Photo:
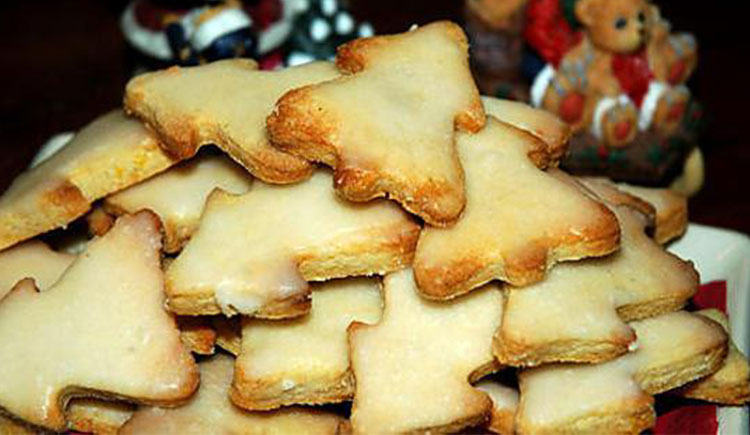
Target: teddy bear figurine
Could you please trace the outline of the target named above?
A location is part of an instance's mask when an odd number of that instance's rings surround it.
[[[699,152],[695,146],[695,126],[700,115],[685,83],[697,66],[697,44],[692,35],[672,33],[670,23],[661,17],[658,7],[647,0],[530,0],[523,6],[526,18],[522,36],[531,49],[531,56],[525,56],[522,71],[532,70],[529,97],[531,103],[554,113],[571,125],[574,133],[571,166],[580,167],[580,172],[604,174],[630,180],[633,173],[641,173],[643,182],[653,183],[655,178],[665,178],[675,163],[686,162],[689,152]],[[694,163],[700,159],[691,154],[691,168],[701,167]],[[538,64],[536,69],[528,68],[530,58]]]

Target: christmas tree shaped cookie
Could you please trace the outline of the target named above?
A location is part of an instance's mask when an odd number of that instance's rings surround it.
[[[236,196],[216,190],[209,198],[199,229],[178,257],[167,269],[167,294],[169,308],[179,314],[242,314],[273,318],[293,317],[309,310],[309,289],[306,281],[317,281],[340,277],[379,274],[402,268],[411,262],[419,227],[409,216],[394,204],[386,201],[363,204],[353,204],[338,198],[330,185],[330,176],[319,170],[306,182],[280,187],[256,181],[247,194]]]
[[[475,132],[484,126],[485,117],[480,98],[469,69],[466,37],[457,25],[447,22],[437,22],[401,34],[359,39],[339,47],[335,62],[344,76],[333,81],[290,91],[279,100],[267,123],[269,135],[278,148],[312,161],[321,162],[335,169],[334,182],[339,193],[349,200],[364,201],[386,196],[398,201],[403,207],[434,225],[448,225],[456,220],[465,204],[463,173],[455,148],[455,130]]]
[[[182,158],[192,157],[199,147],[208,144],[216,144],[255,176],[267,182],[286,183],[297,181],[309,176],[314,167],[304,159],[284,153],[270,146],[265,131],[265,118],[270,114],[277,99],[288,90],[309,84],[332,79],[338,76],[336,68],[327,62],[317,62],[278,71],[258,71],[256,62],[246,59],[230,59],[195,67],[176,67],[141,75],[131,80],[126,89],[125,104],[126,109],[145,121],[159,136],[169,152]]]
[[[160,237],[157,218],[147,212],[121,218],[105,236],[94,241],[51,288],[39,293],[32,279],[22,281],[0,301],[0,354],[5,355],[0,364],[0,408],[36,425],[58,431],[66,429],[64,408],[69,398],[95,395],[114,398],[127,398],[136,402],[173,405],[188,398],[198,386],[198,371],[192,358],[183,346],[174,320],[163,308],[163,279],[160,264]]]
[[[429,301],[419,296],[410,268],[385,276],[384,281],[385,309],[380,322],[375,325],[354,324],[350,329],[351,361],[356,383],[351,420],[354,433],[381,433],[431,431],[451,432],[483,422],[491,412],[492,404],[488,396],[469,384],[498,367],[490,351],[492,335],[502,315],[502,295],[496,286],[491,286],[449,303]]]
[[[458,144],[461,160],[466,170],[467,206],[461,219],[451,228],[425,227],[420,236],[414,266],[417,282],[423,295],[437,299],[448,299],[467,292],[493,279],[505,281],[517,286],[527,285],[542,280],[550,267],[556,262],[608,254],[618,248],[619,230],[616,218],[605,206],[565,183],[538,169],[527,155],[535,146],[528,134],[489,117],[485,128],[479,134],[460,134]]]

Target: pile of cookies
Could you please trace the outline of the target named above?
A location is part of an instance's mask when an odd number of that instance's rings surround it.
[[[339,48],[335,63],[319,62],[268,73],[249,60],[228,60],[191,68],[172,68],[135,77],[126,88],[123,111],[108,113],[81,130],[64,148],[18,177],[0,199],[0,421],[0,432],[75,431],[102,433],[326,433],[455,432],[471,427],[503,433],[568,432],[638,432],[654,426],[653,395],[665,391],[719,403],[744,404],[750,397],[748,361],[731,345],[722,313],[682,311],[697,288],[698,276],[692,265],[665,251],[661,245],[681,235],[687,226],[686,200],[667,191],[618,185],[604,179],[576,179],[557,169],[570,131],[553,116],[517,103],[480,96],[468,68],[467,41],[459,26],[439,21],[398,35],[358,39]],[[94,237],[51,246],[83,221]],[[495,373],[504,370],[518,385],[502,385]],[[352,406],[322,406],[352,401]]]

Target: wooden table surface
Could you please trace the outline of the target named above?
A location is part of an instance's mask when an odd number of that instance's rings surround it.
[[[3,137],[3,154],[0,160],[0,190],[4,189],[13,177],[26,166],[39,146],[53,134],[80,128],[99,114],[120,104],[124,85],[129,77],[128,51],[118,25],[119,15],[126,1],[68,0],[66,1],[2,2],[0,9],[0,53],[4,56],[0,73],[0,131]],[[689,83],[692,91],[704,105],[709,118],[708,128],[701,143],[706,161],[707,182],[702,191],[690,201],[690,219],[695,222],[724,227],[750,234],[750,144],[744,127],[750,127],[748,104],[750,93],[743,64],[747,64],[746,34],[739,31],[747,24],[745,15],[733,1],[696,5],[674,0],[661,2],[662,14],[672,22],[674,30],[691,30],[698,38],[701,57],[698,70]],[[460,19],[462,4],[460,0],[379,1],[351,0],[354,11],[358,16],[371,20],[380,33],[404,31],[411,23],[424,23],[436,19]]]

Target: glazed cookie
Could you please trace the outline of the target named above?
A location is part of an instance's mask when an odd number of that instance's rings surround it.
[[[54,251],[43,242],[36,240],[31,240],[0,252],[0,300],[12,289],[15,284],[25,278],[33,278],[38,289],[43,292],[54,284],[75,259],[75,255]]]
[[[92,202],[111,193],[129,186],[164,170],[177,162],[162,150],[154,136],[136,120],[128,119],[119,111],[113,111],[98,118],[78,132],[68,144],[41,163],[18,176],[0,198],[0,250],[42,233],[65,226],[88,211]]]
[[[652,395],[673,389],[714,372],[720,367],[727,351],[727,337],[720,325],[701,316],[681,311],[630,323],[638,337],[637,349],[615,360],[601,364],[553,364],[523,371],[519,374],[520,396],[516,423],[517,433],[638,433],[653,426],[655,419]]]
[[[720,369],[711,375],[687,385],[678,393],[685,397],[724,404],[737,405],[747,404],[750,400],[750,364],[746,356],[742,354],[735,344],[730,339],[728,355]],[[729,333],[729,324],[726,315],[717,309],[707,309],[696,312],[696,314],[704,316],[718,323]]]
[[[567,149],[568,140],[572,131],[569,125],[550,112],[536,108],[520,102],[485,96],[481,96],[485,112],[502,122],[524,131],[535,137],[540,142],[536,143],[541,149],[529,151],[529,156],[541,167],[546,165],[539,164],[546,161],[550,164],[556,165],[565,153]]]
[[[202,145],[216,144],[255,176],[267,182],[278,183],[290,183],[306,178],[313,172],[313,166],[304,159],[284,153],[270,146],[265,131],[265,118],[270,114],[277,99],[290,89],[335,78],[338,74],[334,66],[327,62],[317,62],[276,71],[259,71],[254,61],[247,59],[230,59],[194,67],[176,67],[137,76],[127,84],[124,107],[148,124],[159,136],[169,152],[182,158],[192,157]]]
[[[485,116],[479,95],[468,65],[468,43],[461,28],[450,22],[436,22],[401,34],[358,39],[339,47],[335,62],[344,76],[327,83],[303,87],[289,92],[280,99],[267,121],[268,132],[276,147],[312,161],[321,162],[335,169],[334,182],[339,193],[347,199],[360,202],[379,197],[389,197],[430,224],[444,226],[456,221],[465,204],[463,173],[455,148],[455,130],[476,132],[485,124]]]
[[[542,280],[549,269],[557,262],[609,254],[618,248],[619,230],[615,216],[602,204],[536,167],[527,155],[535,146],[529,134],[489,117],[487,125],[479,134],[460,134],[458,147],[467,176],[466,182],[468,203],[461,219],[451,228],[425,227],[420,236],[414,262],[415,275],[420,291],[424,296],[435,299],[449,299],[470,291],[493,279],[498,279],[516,286],[528,285]]]
[[[180,341],[179,332],[173,319],[163,308],[163,277],[160,265],[160,237],[157,218],[152,213],[144,212],[121,218],[105,236],[89,244],[88,248],[48,290],[40,293],[31,279],[22,280],[0,302],[0,355],[23,355],[23,358],[4,358],[0,364],[0,408],[35,425],[58,431],[67,428],[63,409],[70,398],[81,396],[125,398],[138,402],[174,405],[188,398],[198,386],[198,371],[192,358]]]
[[[519,395],[518,390],[500,384],[490,380],[483,380],[474,385],[476,388],[486,393],[492,401],[492,410],[490,418],[485,426],[488,430],[501,435],[511,435],[515,434],[515,417],[517,410]]]
[[[488,395],[472,387],[470,383],[495,370],[498,366],[491,353],[491,338],[502,314],[502,295],[497,287],[492,285],[449,303],[429,301],[419,296],[411,270],[407,269],[387,275],[384,279],[384,292],[385,308],[380,322],[375,325],[355,323],[350,327],[349,339],[352,369],[356,380],[351,420],[354,433],[452,432],[485,422],[492,410],[492,403]]]
[[[241,351],[237,360],[231,392],[232,402],[243,408],[253,410],[266,410],[294,404],[319,404],[339,402],[351,399],[354,391],[354,379],[350,368],[347,341],[347,328],[354,321],[369,324],[378,323],[382,309],[382,300],[378,282],[371,279],[347,279],[315,285],[312,290],[312,306],[309,314],[300,318],[278,321],[247,319],[243,322]]]
[[[673,190],[664,188],[655,188],[635,186],[624,183],[618,183],[617,188],[640,198],[649,203],[656,209],[654,238],[658,243],[665,244],[681,236],[687,230],[688,220],[688,208],[686,196]]]
[[[217,336],[217,333],[212,324],[211,316],[177,316],[176,319],[183,344],[193,353],[201,355],[210,355],[214,353]]]
[[[393,203],[382,201],[366,204],[352,204],[337,197],[330,185],[330,175],[320,170],[305,182],[286,186],[277,186],[256,182],[247,194],[239,196],[231,195],[219,190],[210,195],[199,229],[178,257],[167,269],[167,292],[169,308],[178,314],[190,315],[223,313],[230,316],[238,313],[266,318],[295,317],[310,310],[308,281],[319,281],[341,277],[380,274],[399,269],[411,263],[420,227]]]
[[[287,408],[278,411],[262,413],[250,413],[233,406],[227,394],[230,387],[234,362],[232,357],[222,354],[218,354],[200,364],[201,384],[197,393],[184,406],[170,409],[144,407],[138,410],[121,430],[119,434],[172,434],[176,435],[191,434],[220,433],[305,434],[334,434],[345,432],[347,424],[343,419],[335,415],[303,408]]]
[[[232,194],[242,194],[250,189],[252,178],[240,167],[224,156],[212,155],[200,155],[165,172],[106,198],[104,204],[105,209],[112,214],[134,213],[142,209],[149,209],[160,217],[165,235],[164,250],[169,253],[178,252],[197,229],[206,199],[213,190],[218,188]]]
[[[625,322],[680,309],[695,292],[698,284],[698,276],[691,263],[683,261],[665,250],[644,233],[645,220],[641,214],[627,206],[611,206],[621,225],[621,249],[608,257],[558,265],[552,270],[546,280],[532,286],[519,289],[509,288],[502,325],[495,336],[493,347],[496,357],[505,364],[519,366],[533,366],[554,361],[588,362],[606,361],[626,352],[636,338],[635,333]]]

